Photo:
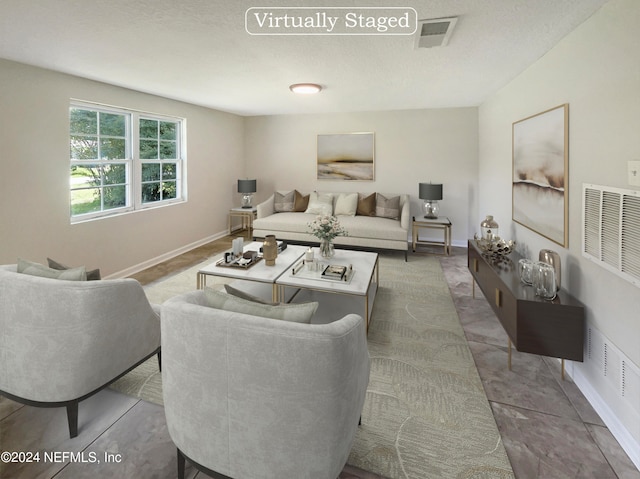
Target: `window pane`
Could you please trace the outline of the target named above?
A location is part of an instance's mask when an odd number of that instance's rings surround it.
[[[84,215],[78,221],[95,217],[114,209],[130,208],[134,210],[141,206],[157,206],[150,203],[181,199],[182,192],[186,190],[183,175],[178,170],[182,165],[183,160],[180,156],[182,141],[182,124],[180,119],[163,118],[139,112],[130,112],[124,109],[78,103],[69,107],[70,197],[71,216]],[[137,145],[138,151],[132,150],[131,145]],[[135,129],[131,130],[131,125],[137,125]]]
[[[126,165],[122,164],[111,164],[103,166],[103,181],[105,185],[115,185],[117,184],[122,185],[126,184]]]
[[[124,115],[104,113],[100,113],[100,134],[108,136],[115,136],[124,137],[126,134],[126,128],[125,119]]]
[[[156,183],[150,183],[142,185],[142,202],[146,203],[158,201],[160,200],[160,182]]]
[[[78,136],[72,135],[70,138],[70,158],[78,160],[85,160],[87,159],[94,160],[98,158],[98,144],[97,137],[93,136]]]
[[[176,123],[170,122],[160,122],[160,139],[167,140],[176,140]]]
[[[158,142],[155,140],[140,140],[140,159],[158,159]]]
[[[71,190],[70,194],[71,200],[71,215],[78,215],[88,213],[92,213],[101,211],[100,189],[96,188],[92,188],[88,189]]]
[[[99,165],[86,165],[81,166],[71,166],[71,188],[78,188],[99,187],[101,184],[101,169]]]
[[[98,112],[74,108],[70,108],[70,130],[71,134],[80,134],[97,135],[97,113]]]
[[[162,183],[162,192],[163,200],[172,199],[176,198],[177,194],[176,182],[174,181],[166,181]]]
[[[160,180],[160,164],[148,163],[142,165],[142,182],[155,181]]]
[[[176,142],[170,141],[160,141],[160,159],[177,159],[176,152]]]
[[[162,178],[166,180],[169,179],[176,179],[176,174],[177,164],[175,163],[163,163],[162,168]]]
[[[105,160],[120,159],[126,159],[125,146],[125,139],[104,138],[100,140],[100,149],[101,159]]]
[[[158,121],[154,120],[140,119],[140,125],[139,130],[140,138],[154,139],[158,139]]]
[[[126,191],[124,185],[119,185],[115,186],[111,186],[103,188],[104,200],[104,209],[110,209],[122,207],[126,207]]]

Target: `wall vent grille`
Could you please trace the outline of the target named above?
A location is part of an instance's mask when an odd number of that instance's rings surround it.
[[[587,369],[583,370],[587,375],[592,386],[598,390],[600,395],[605,398],[608,406],[625,426],[635,442],[640,442],[640,368],[633,362],[606,337],[591,325],[587,325],[587,337],[588,341],[585,362]]]
[[[640,287],[640,192],[636,191],[588,184],[583,185],[583,256],[595,262],[633,284]]]

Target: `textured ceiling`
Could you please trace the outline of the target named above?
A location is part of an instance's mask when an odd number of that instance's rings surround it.
[[[513,79],[596,11],[607,0],[371,0],[340,2],[333,0],[230,1],[212,0],[0,0],[0,57],[243,115],[364,111],[475,106]],[[459,16],[456,27],[447,47],[415,50],[415,36],[251,36],[245,30],[245,13],[250,7],[283,6],[330,7],[335,5],[366,7],[414,7],[419,19]],[[287,89],[290,83],[315,82],[324,85],[324,92],[313,96],[296,96]]]

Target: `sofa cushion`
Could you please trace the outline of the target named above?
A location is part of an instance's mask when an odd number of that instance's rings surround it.
[[[400,221],[392,220],[388,218],[361,216],[356,216],[352,217],[341,217],[340,222],[342,226],[348,233],[348,238],[357,238],[383,240],[407,241],[407,231],[401,227]],[[361,246],[368,246],[368,242],[364,241]],[[342,237],[337,237],[337,245]]]
[[[386,218],[395,219],[399,219],[400,211],[400,197],[396,196],[391,198],[387,198],[378,192],[376,199],[376,216]]]
[[[209,288],[204,288],[206,305],[213,308],[255,316],[301,323],[310,323],[313,315],[318,307],[319,302],[314,302],[295,304],[283,304],[277,305],[261,304],[237,297]]]
[[[376,193],[373,193],[368,196],[363,195],[365,194],[359,194],[356,215],[367,216],[376,216]]]
[[[310,195],[306,195],[304,196],[296,190],[294,190],[294,212],[305,212],[308,207],[309,199]]]
[[[337,216],[339,215],[350,216],[355,216],[357,208],[358,202],[358,193],[352,193],[349,194],[345,193],[340,193],[338,197],[337,197],[334,214]]]
[[[87,281],[85,266],[63,270],[59,270],[47,267],[41,264],[22,259],[18,259],[17,268],[17,272],[30,275],[43,277],[53,279],[57,279],[75,281]]]
[[[238,289],[226,283],[224,286],[226,293],[234,296],[240,298],[257,303],[262,304],[266,304],[275,305],[280,304],[264,300],[247,292]]]
[[[58,270],[67,270],[72,268],[56,261],[50,258],[47,258],[48,266],[50,268]],[[100,269],[96,269],[92,270],[86,271],[86,279],[90,281],[95,280],[101,280],[101,276]]]
[[[295,190],[285,194],[275,192],[274,197],[274,212],[290,212],[294,210],[294,202]]]
[[[310,194],[309,203],[305,213],[309,214],[322,215],[333,215],[333,195],[326,193],[322,193],[312,192]]]

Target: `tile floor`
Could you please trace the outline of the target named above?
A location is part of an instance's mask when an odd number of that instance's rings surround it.
[[[452,255],[440,260],[462,324],[515,474],[517,478],[587,478],[600,479],[611,478],[640,479],[640,473],[576,386],[567,375],[565,380],[561,380],[559,360],[513,351],[511,372],[507,367],[507,336],[489,305],[478,288],[473,299],[471,276],[467,268],[466,248],[455,248]]]
[[[640,474],[571,380],[561,381],[558,360],[514,352],[512,372],[506,368],[506,336],[485,299],[472,299],[470,275],[466,269],[466,250],[455,247],[452,256],[441,258],[441,263],[511,462],[517,478],[609,478],[640,479]],[[157,478],[176,478],[175,448],[168,435],[162,407],[132,398],[107,389],[82,403],[79,410],[80,436],[69,440],[64,408],[43,409],[24,406],[0,397],[0,451],[59,451],[77,454],[71,458],[59,455],[47,461],[7,464],[0,462],[0,479]],[[232,237],[226,237],[135,275],[138,280],[145,284],[193,265],[230,247]],[[347,466],[339,479],[380,479],[379,476]],[[186,477],[204,479],[204,475],[188,467]]]

